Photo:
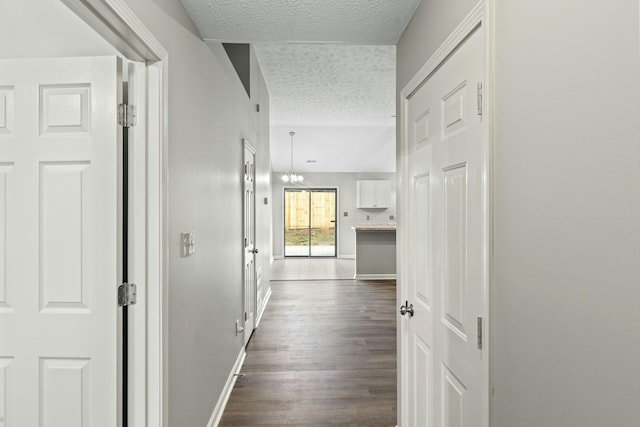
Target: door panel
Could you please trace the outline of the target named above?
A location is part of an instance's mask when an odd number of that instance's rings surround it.
[[[310,226],[311,230],[310,245],[310,256],[318,256],[331,257],[336,256],[336,190],[318,190],[314,189],[310,191],[311,201],[311,205],[310,209],[311,217]]]
[[[120,245],[117,183],[121,132],[117,124],[117,106],[121,99],[120,61],[114,57],[2,60],[0,64],[0,245],[0,391],[0,424],[10,426],[84,426],[89,425],[116,426],[118,409],[118,340],[117,294]]]
[[[410,417],[410,425],[432,427],[432,403],[430,399],[432,394],[433,383],[432,374],[432,352],[430,347],[426,342],[422,341],[419,335],[414,333],[409,338],[410,343],[409,348],[412,353],[410,356],[411,369],[420,380],[411,382],[412,397],[411,395],[412,411]]]
[[[482,426],[485,414],[482,402],[483,350],[476,348],[477,318],[484,316],[484,284],[486,255],[482,240],[486,211],[483,205],[485,193],[482,118],[477,115],[477,83],[483,81],[484,47],[483,32],[476,29],[439,67],[408,100],[406,111],[407,133],[407,172],[410,191],[408,220],[409,256],[406,262],[409,278],[406,289],[409,304],[413,304],[415,316],[402,318],[406,323],[406,332],[400,338],[407,341],[408,363],[402,378],[407,378],[409,394],[409,420],[402,425]],[[427,394],[425,405],[422,395],[424,389]]]
[[[425,309],[431,310],[432,292],[432,283],[429,275],[430,271],[429,264],[429,245],[423,242],[429,242],[430,237],[429,220],[430,174],[414,177],[414,195],[413,199],[415,204],[415,233],[412,233],[413,237],[413,246],[416,259],[423,261],[414,264],[413,274],[416,276],[412,278],[413,288],[412,297],[423,305]]]
[[[444,171],[444,264],[443,293],[443,322],[462,338],[466,340],[462,316],[465,307],[467,270],[466,265],[467,246],[466,231],[466,168],[462,166]]]
[[[302,256],[309,257],[310,237],[310,194],[308,190],[302,189],[285,189],[285,224],[284,228],[285,232],[284,255],[288,257]]]
[[[442,407],[441,412],[442,416],[441,425],[444,427],[456,427],[466,425],[471,425],[469,422],[465,423],[463,411],[466,388],[448,368],[445,364],[442,364],[441,386],[442,390]]]

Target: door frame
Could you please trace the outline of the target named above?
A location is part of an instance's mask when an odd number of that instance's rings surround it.
[[[134,196],[130,202],[129,214],[130,228],[130,281],[138,284],[137,303],[130,312],[129,341],[129,365],[132,373],[129,377],[128,397],[129,407],[128,425],[134,427],[152,425],[163,426],[168,425],[167,406],[167,368],[168,352],[166,332],[168,260],[167,183],[168,135],[167,122],[168,100],[168,53],[123,0],[60,0],[127,59],[143,63],[143,67],[136,67],[132,74],[132,86],[141,89],[132,93],[139,105],[138,121],[144,121],[145,127],[133,128],[129,140],[136,146],[130,150],[131,187]]]
[[[288,258],[340,258],[338,250],[339,236],[339,217],[338,213],[340,212],[339,205],[339,187],[335,186],[318,186],[290,187],[286,186],[282,188],[282,206],[283,210],[282,223],[282,238],[283,246],[282,255],[283,259]],[[311,251],[309,250],[309,256],[286,256],[286,230],[285,226],[286,222],[286,194],[287,190],[297,190],[307,190],[311,192],[315,190],[326,190],[335,191],[335,244],[334,242],[335,250],[335,256],[311,256]],[[312,242],[309,239],[309,248]]]
[[[440,66],[476,29],[483,32],[485,45],[484,58],[484,73],[482,131],[484,144],[483,151],[483,208],[485,219],[483,226],[484,272],[482,283],[485,301],[484,312],[483,340],[485,344],[483,351],[483,370],[482,374],[483,426],[489,426],[492,412],[492,338],[493,322],[491,314],[491,276],[492,220],[492,124],[493,120],[491,91],[493,86],[492,63],[492,52],[493,30],[491,18],[492,5],[491,0],[481,0],[400,92],[399,106],[400,110],[398,125],[400,129],[400,140],[399,155],[397,160],[399,175],[397,197],[398,214],[397,255],[398,274],[397,279],[397,308],[407,299],[406,291],[409,274],[408,261],[409,249],[409,205],[410,183],[408,172],[408,126],[407,111],[409,98],[422,87],[423,82],[438,70]],[[408,350],[406,341],[402,337],[406,327],[405,322],[397,321],[398,358],[398,425],[402,426],[408,418],[408,380],[406,372]]]
[[[251,330],[247,330],[246,325],[246,318],[244,317],[243,327],[244,329],[243,346],[246,346],[257,325],[258,310],[257,295],[257,286],[256,253],[253,254],[253,286],[251,290],[252,297],[251,300],[251,307],[246,307],[246,290],[247,290],[245,273],[246,275],[246,247],[243,243],[242,248],[243,253],[242,257],[243,261],[242,269],[243,273],[243,310],[246,314],[251,309],[253,313],[253,326]],[[253,212],[252,219],[253,223],[250,228],[253,235],[253,248],[256,249],[256,203],[257,199],[256,194],[256,163],[257,151],[253,144],[247,139],[242,138],[243,148],[243,165],[241,169],[243,171],[247,160],[245,156],[247,150],[251,152],[254,158],[253,165],[253,201],[252,206]],[[247,207],[245,201],[245,187],[244,185],[245,179],[243,175],[242,180],[242,208],[243,218],[245,218]],[[246,237],[245,234],[246,228],[243,220],[243,241]]]

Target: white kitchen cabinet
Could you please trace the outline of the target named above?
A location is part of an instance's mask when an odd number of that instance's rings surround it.
[[[357,208],[389,208],[391,200],[391,181],[377,180],[379,181],[357,181]]]

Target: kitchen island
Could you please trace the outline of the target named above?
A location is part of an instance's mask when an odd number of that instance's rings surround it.
[[[355,279],[381,280],[396,279],[396,222],[385,222],[369,223],[358,223],[354,228],[356,237],[355,262]]]

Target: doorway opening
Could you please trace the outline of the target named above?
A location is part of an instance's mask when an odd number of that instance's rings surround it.
[[[284,257],[336,257],[337,253],[337,189],[312,189],[286,188],[284,200]]]

